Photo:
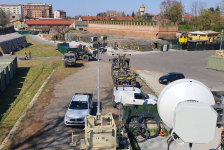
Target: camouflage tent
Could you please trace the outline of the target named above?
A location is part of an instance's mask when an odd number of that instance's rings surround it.
[[[0,92],[2,92],[5,88],[6,82],[5,77],[4,70],[0,68]]]
[[[10,34],[0,35],[0,53],[5,54],[10,54],[10,53],[20,49],[21,48],[25,47],[27,46],[27,42],[25,36],[21,35],[17,33],[12,33]]]

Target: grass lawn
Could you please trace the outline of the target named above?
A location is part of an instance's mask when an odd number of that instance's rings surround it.
[[[28,43],[32,44],[26,48],[23,49],[19,51],[15,52],[15,55],[20,56],[24,56],[25,54],[25,50],[27,53],[27,55],[30,50],[31,54],[31,57],[62,57],[63,55],[59,53],[59,52],[55,50],[55,46],[50,45],[38,42],[33,40],[33,39],[26,35],[27,43]]]
[[[83,66],[83,61],[78,61],[75,68],[63,68],[63,62],[59,59],[43,59],[39,60],[35,59],[30,60],[18,60],[18,70],[14,77],[10,81],[10,82],[6,87],[4,91],[0,96],[0,144],[2,142],[9,132],[26,108],[32,99],[43,83],[55,68],[56,71],[51,78],[56,78],[58,82],[78,70],[78,68]],[[28,36],[26,36],[27,42],[32,45],[26,48],[25,48],[20,51],[16,52],[15,55],[20,56],[24,56],[25,51],[31,52],[32,57],[62,57],[63,55],[56,51],[54,46],[49,45],[34,41]],[[45,96],[48,96],[49,100],[51,95],[46,94]]]
[[[0,99],[6,99],[1,103],[1,107],[4,107],[4,111],[1,110],[1,114],[0,131],[0,142],[2,142],[21,115],[43,83],[55,68],[56,70],[50,80],[43,90],[41,94],[35,103],[40,103],[44,106],[48,106],[50,99],[55,95],[52,95],[54,88],[55,83],[62,80],[73,73],[75,73],[80,67],[84,67],[82,61],[77,61],[76,67],[64,68],[63,64],[61,60],[54,59],[46,60],[34,60],[24,60],[18,61],[19,69],[15,77],[11,81],[4,93],[0,97]],[[20,131],[17,131],[9,140],[7,144],[3,149],[8,149],[13,142],[15,145],[15,139],[19,140],[18,141],[23,139]],[[26,123],[26,117],[25,117],[20,126],[25,127],[24,123]],[[33,113],[32,107],[27,115],[28,116]],[[25,130],[27,129],[22,129]]]
[[[19,67],[19,68],[16,74],[4,91],[0,97],[1,101],[0,106],[0,120],[1,118],[0,127],[0,142],[2,142],[15,123],[21,115],[29,103],[32,99],[43,83],[53,70],[54,69],[60,64],[59,60],[54,62],[47,61],[43,62],[40,64],[38,64],[37,60],[31,60],[29,64],[28,61],[18,61]]]

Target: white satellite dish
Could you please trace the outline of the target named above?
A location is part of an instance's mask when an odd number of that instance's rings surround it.
[[[174,119],[174,112],[177,105],[181,102],[189,100],[193,100],[211,105],[214,105],[215,103],[213,95],[209,89],[202,83],[196,80],[190,79],[182,79],[173,82],[164,88],[160,95],[158,100],[157,107],[160,117],[166,125],[170,128],[172,128],[173,123]]]

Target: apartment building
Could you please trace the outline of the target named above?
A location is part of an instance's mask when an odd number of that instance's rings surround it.
[[[22,19],[24,15],[23,12],[23,6],[21,5],[13,5],[1,4],[0,7],[0,9],[4,11],[6,14],[10,16],[10,20],[18,20]]]
[[[24,16],[27,16],[31,18],[53,18],[52,11],[52,6],[50,3],[49,5],[46,3],[26,3],[28,4],[24,4],[23,7]]]
[[[54,18],[66,18],[66,12],[65,12],[61,10],[57,10],[55,11],[54,12]]]
[[[117,16],[117,12],[115,11],[106,11],[107,18],[108,17],[116,17]]]

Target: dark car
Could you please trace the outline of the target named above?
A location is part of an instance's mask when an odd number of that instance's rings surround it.
[[[159,78],[159,82],[160,84],[164,84],[168,85],[169,83],[179,79],[183,79],[186,77],[181,73],[180,73],[173,72],[169,73]]]

